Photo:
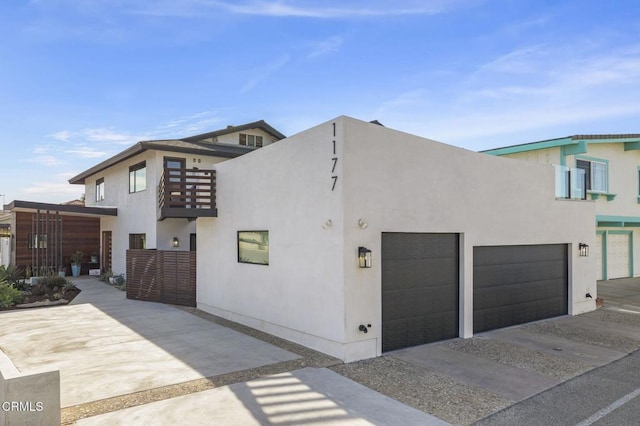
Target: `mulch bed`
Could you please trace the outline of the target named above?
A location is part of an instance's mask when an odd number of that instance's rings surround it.
[[[52,289],[35,286],[26,287],[31,294],[25,294],[21,303],[10,307],[0,307],[0,311],[37,308],[41,307],[67,305],[70,302],[79,294],[81,290],[77,288],[71,289],[62,289],[56,288]]]

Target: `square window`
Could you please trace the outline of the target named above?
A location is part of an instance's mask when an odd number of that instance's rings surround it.
[[[238,263],[245,263],[265,265],[269,265],[269,238],[268,231],[238,231]]]

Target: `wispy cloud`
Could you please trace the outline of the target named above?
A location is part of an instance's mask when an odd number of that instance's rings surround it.
[[[380,105],[374,116],[405,130],[451,143],[459,144],[473,149],[497,146],[500,139],[512,143],[529,142],[540,132],[562,126],[576,125],[575,133],[587,133],[592,130],[616,133],[622,130],[613,128],[588,130],[596,123],[615,123],[616,119],[640,114],[640,105],[637,101],[640,91],[640,49],[636,46],[605,50],[589,46],[574,46],[574,53],[565,46],[536,45],[521,47],[488,61],[466,76],[460,75],[440,90],[432,84],[429,89],[418,87],[391,98]],[[563,135],[546,134],[548,138]]]
[[[343,37],[337,36],[333,36],[323,40],[310,43],[310,50],[307,55],[307,58],[314,59],[328,54],[337,52],[340,48],[344,41]]]
[[[337,6],[325,5],[331,2],[315,2],[317,5],[309,5],[309,2],[293,1],[252,1],[241,3],[219,2],[211,2],[233,13],[267,16],[319,18],[324,19],[358,17],[378,17],[394,15],[431,15],[443,12],[447,3],[443,1],[432,1],[412,2],[402,1],[394,2],[389,6],[389,2],[371,1],[366,2],[362,1],[353,2],[348,6],[344,6],[344,2],[340,2]]]
[[[285,54],[277,58],[271,62],[262,67],[256,67],[257,71],[256,74],[249,79],[240,90],[240,93],[245,93],[250,91],[254,89],[258,84],[266,79],[286,65],[291,59],[289,55]]]
[[[53,167],[63,166],[66,163],[55,156],[51,155],[36,155],[32,157],[24,160],[24,162],[37,164],[42,166]]]
[[[84,191],[84,187],[69,184],[63,176],[55,176],[54,181],[46,182],[36,182],[30,186],[22,189],[22,191],[36,199],[40,200],[44,198],[60,200],[63,199],[75,199],[80,197]]]
[[[379,0],[366,1],[362,0],[352,0],[348,2],[325,1],[277,0],[273,1],[259,0],[239,1],[235,2],[210,0],[191,0],[182,2],[174,1],[148,1],[129,9],[129,13],[158,16],[189,17],[201,16],[206,13],[221,10],[234,14],[253,15],[272,17],[294,17],[324,19],[333,19],[411,15],[433,15],[444,12],[457,3],[462,5],[462,1],[440,0],[404,0],[391,3],[387,1]]]
[[[65,131],[61,131],[48,135],[48,136],[56,140],[64,141],[68,140],[71,136],[71,132],[64,130]]]
[[[159,125],[152,133],[156,137],[183,137],[207,132],[215,128],[219,128],[224,119],[218,111],[203,111],[197,113],[184,116],[173,119],[164,124]]]
[[[64,153],[82,158],[101,158],[106,157],[109,153],[104,150],[99,150],[92,147],[86,146],[77,146],[79,147],[64,150]]]

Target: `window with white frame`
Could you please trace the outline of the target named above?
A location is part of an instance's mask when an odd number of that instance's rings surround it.
[[[104,178],[101,178],[96,181],[95,194],[95,198],[96,202],[103,201],[105,197],[104,189],[105,187],[104,182]]]
[[[255,135],[240,133],[239,136],[239,144],[244,146],[257,147],[262,147],[263,145],[263,138],[264,137]]]
[[[608,192],[608,163],[605,161],[601,161],[592,159],[588,160],[584,159],[576,159],[576,168],[584,170],[585,176],[586,190],[594,192],[600,192],[604,193]]]

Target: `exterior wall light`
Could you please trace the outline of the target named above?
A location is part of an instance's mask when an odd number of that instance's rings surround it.
[[[361,246],[361,247],[358,248],[358,255],[359,267],[362,268],[371,268],[372,266],[372,254],[371,250]]]
[[[172,242],[172,246],[175,248],[179,247],[180,244],[179,239],[178,237],[173,237]]]
[[[322,225],[322,229],[326,230],[330,228],[332,225],[332,221],[333,220],[329,219]]]
[[[362,218],[361,217],[358,221],[358,226],[363,230],[367,228],[368,227],[368,223]]]
[[[587,244],[583,243],[579,243],[578,247],[579,249],[579,256],[584,257],[588,257],[589,255],[589,247]]]

